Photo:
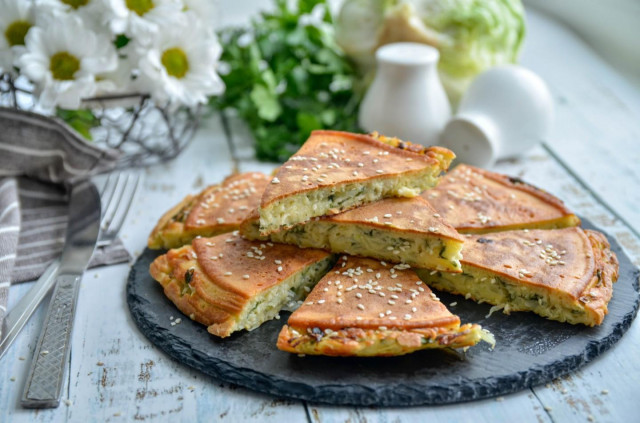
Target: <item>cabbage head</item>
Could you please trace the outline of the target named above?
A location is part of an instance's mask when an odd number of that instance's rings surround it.
[[[455,106],[466,88],[476,75],[493,66],[508,63],[516,63],[525,33],[524,10],[520,0],[346,0],[341,7],[336,23],[336,37],[338,43],[349,57],[354,60],[363,73],[373,71],[375,64],[375,50],[385,44],[402,41],[421,42],[435,47],[440,51],[439,73],[451,102]]]

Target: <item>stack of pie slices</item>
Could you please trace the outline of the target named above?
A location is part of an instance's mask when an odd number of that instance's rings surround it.
[[[165,294],[186,316],[207,326],[210,333],[224,338],[239,330],[253,330],[265,321],[280,317],[280,310],[293,311],[277,339],[277,348],[294,353],[339,356],[392,356],[430,348],[467,348],[481,341],[493,343],[492,335],[473,322],[462,322],[443,305],[429,287],[495,305],[491,310],[528,311],[557,321],[594,326],[603,322],[619,267],[605,237],[596,231],[581,230],[580,221],[558,198],[516,179],[461,164],[440,178],[455,156],[451,151],[438,147],[427,148],[376,134],[363,135],[332,131],[315,131],[301,149],[271,176],[253,172],[235,175],[195,196],[189,196],[162,217],[149,238],[149,248],[173,248],[153,261],[149,272],[163,286]]]

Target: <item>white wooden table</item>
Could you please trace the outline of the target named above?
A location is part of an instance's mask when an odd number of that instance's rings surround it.
[[[125,303],[125,287],[129,265],[119,265],[88,271],[83,280],[74,334],[64,403],[58,409],[37,411],[20,409],[19,400],[28,366],[43,317],[42,307],[0,363],[0,422],[169,421],[302,422],[515,421],[521,422],[578,421],[620,422],[638,421],[640,377],[640,324],[637,319],[618,344],[583,369],[548,384],[500,398],[447,406],[392,409],[323,406],[297,401],[284,401],[218,382],[168,358],[137,331]],[[494,169],[521,177],[564,199],[568,206],[616,237],[637,266],[640,260],[640,92],[627,83],[574,35],[542,15],[530,11],[528,38],[522,62],[546,79],[556,99],[557,124],[549,141],[520,159],[499,163]],[[122,233],[125,244],[135,256],[145,248],[146,237],[162,212],[189,192],[198,191],[206,184],[218,181],[231,172],[230,155],[217,117],[204,124],[189,148],[173,163],[148,169],[144,184]],[[256,163],[251,156],[251,143],[241,125],[234,125],[234,135],[241,145],[242,170],[271,170],[273,165]],[[31,287],[29,283],[11,287],[11,305]]]

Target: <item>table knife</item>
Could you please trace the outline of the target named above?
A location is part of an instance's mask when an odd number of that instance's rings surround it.
[[[69,223],[55,286],[41,333],[37,343],[21,401],[22,406],[28,408],[53,408],[59,406],[64,377],[69,354],[69,345],[74,319],[78,293],[83,273],[93,253],[98,238],[101,210],[99,193],[91,181],[82,181],[72,188],[69,210]]]
[[[2,358],[37,308],[42,301],[50,291],[53,286],[54,281],[60,263],[60,259],[55,259],[47,268],[35,284],[6,315],[3,322],[2,333],[0,337],[0,359]]]

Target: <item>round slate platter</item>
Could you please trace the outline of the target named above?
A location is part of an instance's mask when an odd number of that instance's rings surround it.
[[[483,342],[465,352],[423,351],[399,357],[383,358],[336,358],[316,356],[301,357],[280,351],[275,346],[278,334],[289,314],[282,312],[281,319],[267,322],[254,331],[237,333],[226,339],[220,339],[208,334],[205,327],[183,316],[163,294],[161,286],[148,275],[149,264],[161,253],[146,249],[131,269],[127,289],[127,300],[133,318],[144,335],[172,358],[220,380],[276,396],[337,405],[382,406],[403,406],[462,402],[507,394],[547,382],[582,367],[611,347],[629,327],[638,310],[638,270],[611,237],[612,247],[620,262],[620,273],[609,308],[609,313],[600,327],[591,328],[550,321],[530,313],[521,312],[508,315],[497,312],[488,317],[489,306],[444,293],[438,293],[444,304],[458,303],[448,308],[465,322],[479,323],[495,335],[497,345],[493,351]],[[171,327],[170,316],[182,316],[182,323]],[[592,228],[589,223],[583,221],[583,227]]]

